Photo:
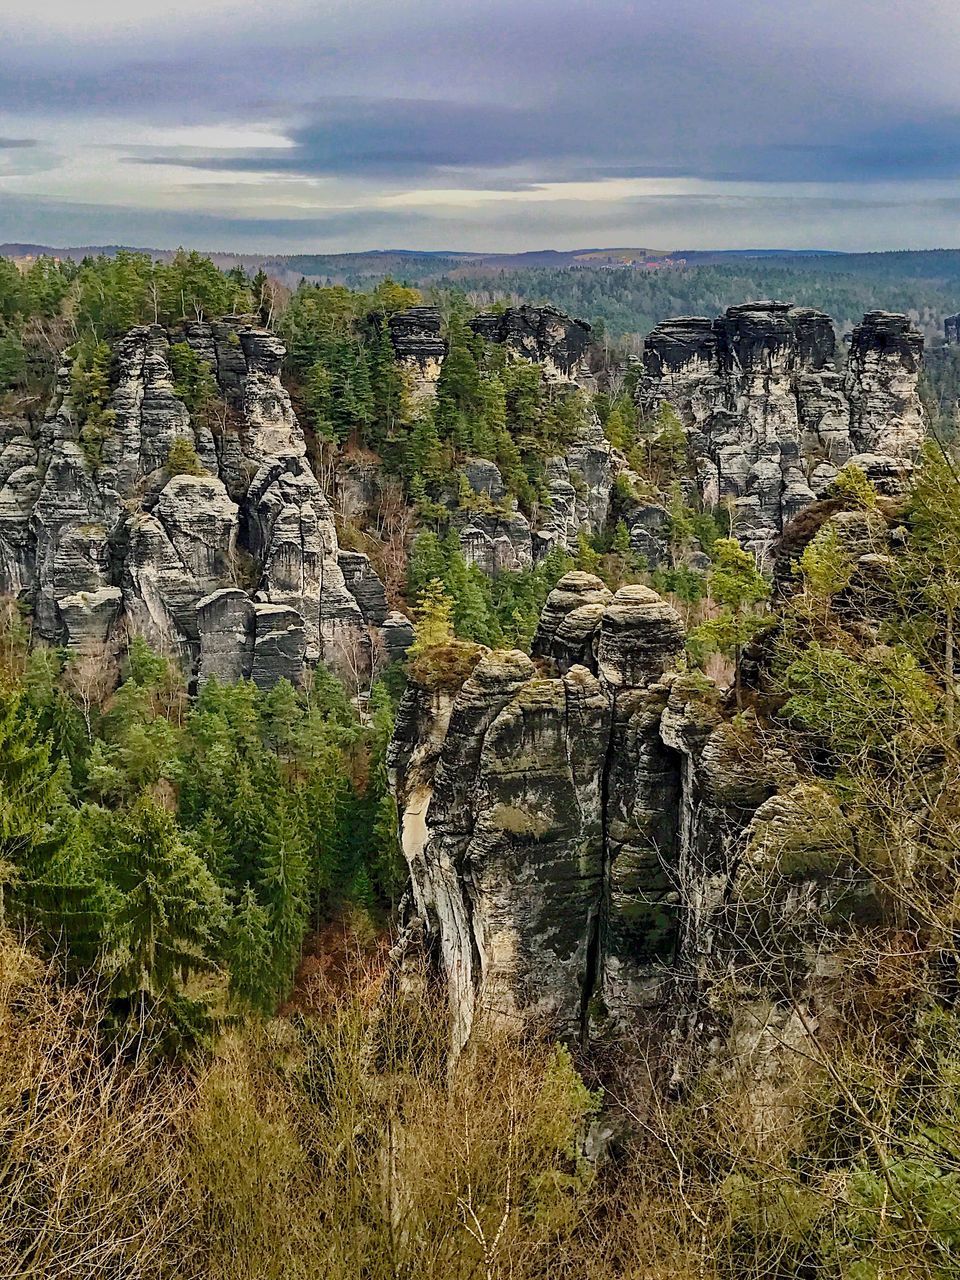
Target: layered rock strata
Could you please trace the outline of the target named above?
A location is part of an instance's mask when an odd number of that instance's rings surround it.
[[[285,348],[275,334],[228,316],[214,323],[192,323],[170,333],[156,324],[132,329],[114,344],[110,397],[102,423],[93,434],[73,404],[70,360],[64,362],[46,419],[37,428],[24,421],[0,421],[0,594],[15,595],[32,605],[39,638],[89,651],[106,642],[119,625],[143,634],[161,651],[174,654],[198,679],[250,677],[265,687],[282,676],[299,680],[304,662],[323,661],[355,679],[369,673],[376,631],[388,616],[383,589],[367,560],[340,552],[330,505],[307,461],[304,435],[279,376]],[[170,343],[185,342],[209,365],[223,396],[219,404],[193,416],[173,384]],[[167,461],[177,440],[192,446],[197,474],[169,474]]]
[[[470,321],[473,332],[485,340],[504,345],[513,355],[541,364],[548,381],[556,383],[574,382],[587,377],[586,356],[590,343],[591,326],[583,320],[574,319],[556,308],[525,305],[500,312],[482,313]]]
[[[569,1039],[663,1021],[677,1075],[718,1029],[717,1007],[735,976],[767,1022],[786,982],[808,991],[812,938],[841,901],[845,912],[859,909],[845,843],[854,839],[810,777],[801,778],[790,756],[767,737],[752,712],[738,714],[730,699],[702,675],[675,669],[685,638],[680,616],[654,590],[632,585],[613,593],[595,576],[576,571],[563,577],[545,603],[529,659],[519,652],[484,654],[459,691],[410,683],[388,757],[417,912],[447,980],[454,1047],[461,1048],[482,1012],[513,1021],[543,1017]],[[859,635],[877,636],[888,601],[889,574],[900,530],[878,511],[847,510],[822,502],[804,535],[840,545],[851,563],[850,580],[833,602],[838,616]],[[825,840],[823,867],[837,866],[836,876],[786,871],[758,911],[754,875],[774,851],[811,839]],[[779,689],[770,672],[771,643],[745,655],[740,678],[754,697],[776,699]]]
[[[570,573],[549,597],[533,646],[533,661],[519,652],[487,655],[457,694],[411,685],[402,706],[389,761],[401,814],[402,845],[411,870],[417,909],[436,943],[448,984],[455,1045],[463,1045],[479,1009],[488,1008],[502,1016],[545,1015],[568,1037],[585,1034],[592,997],[603,995],[619,1015],[646,995],[672,945],[675,927],[671,922],[651,954],[650,930],[639,926],[668,893],[659,859],[672,857],[683,789],[683,758],[661,737],[660,724],[671,684],[664,674],[684,639],[680,616],[653,591],[635,585],[612,594],[592,574]]]
[[[499,312],[480,313],[470,321],[471,330],[485,341],[504,346],[514,357],[540,363],[548,383],[565,384],[590,380],[586,359],[591,340],[591,326],[583,320],[574,319],[555,308],[524,305]],[[435,389],[447,350],[447,344],[442,334],[442,319],[438,309],[430,306],[415,306],[391,315],[388,322],[391,341],[398,361],[410,374],[412,388],[417,399],[431,395]]]
[[[843,464],[854,461],[883,489],[897,488],[909,471],[923,435],[923,419],[918,387],[923,340],[905,316],[870,311],[853,333],[845,370],[835,367],[836,339],[829,317],[819,312],[778,302],[758,302],[730,308],[716,320],[700,317],[671,319],[657,326],[646,338],[639,395],[643,411],[653,414],[664,401],[675,408],[686,431],[702,503],[708,508],[731,503],[735,530],[742,542],[763,557],[785,525],[803,508],[825,495]]]

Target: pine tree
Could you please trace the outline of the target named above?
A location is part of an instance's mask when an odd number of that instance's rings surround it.
[[[104,833],[109,881],[120,899],[111,925],[114,936],[115,988],[118,995],[144,1003],[147,996],[162,1003],[176,996],[190,975],[214,969],[218,935],[224,923],[224,904],[221,891],[203,861],[183,839],[173,816],[145,794],[126,812],[104,817]]]
[[[273,811],[269,818],[260,864],[258,894],[266,913],[271,944],[270,971],[278,1001],[288,993],[298,966],[309,910],[309,863],[295,807],[283,793],[277,796]]]
[[[415,656],[435,647],[447,644],[453,639],[453,627],[452,622],[453,606],[442,581],[435,577],[425,584],[415,611],[416,618],[415,639],[410,651],[411,655]]]
[[[64,853],[71,833],[66,798],[67,773],[64,761],[54,758],[50,736],[38,736],[34,718],[25,708],[22,692],[0,697],[0,921],[6,913],[6,898],[11,892],[16,913],[55,932],[67,923],[57,914],[56,889],[70,889],[64,882]]]
[[[441,479],[443,474],[443,454],[434,414],[429,406],[425,405],[421,407],[413,426],[406,461],[410,474],[418,473],[428,483],[434,483]]]
[[[14,331],[0,331],[0,391],[17,386],[23,381],[26,373],[26,356],[21,339]]]
[[[406,419],[406,388],[402,371],[398,365],[390,337],[389,327],[385,319],[380,325],[376,345],[373,352],[372,386],[373,406],[373,424],[371,428],[369,442],[372,447],[380,449],[386,439],[392,437],[398,424]]]
[[[496,638],[484,589],[484,580],[476,568],[467,565],[457,543],[456,534],[451,532],[450,537],[454,545],[445,549],[447,565],[443,580],[446,591],[452,601],[452,616],[455,633],[465,638],[488,644],[495,643]]]
[[[272,969],[273,961],[273,945],[268,914],[260,904],[252,887],[247,884],[230,918],[227,930],[226,953],[230,976],[230,994],[241,1006],[265,1015],[273,1013],[276,1007],[278,992]]]

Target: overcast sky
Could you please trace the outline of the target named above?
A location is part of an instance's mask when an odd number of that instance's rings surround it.
[[[960,11],[955,0],[592,0],[271,0],[0,0],[0,240],[65,244],[104,243],[294,252],[392,248],[503,250],[604,246],[881,248],[960,246]]]

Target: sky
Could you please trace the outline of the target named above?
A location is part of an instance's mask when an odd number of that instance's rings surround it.
[[[1,0],[0,22],[0,240],[65,245],[117,243],[239,252],[329,252],[389,248],[515,252],[538,248],[627,246],[665,249],[768,247],[858,249],[960,247],[960,13],[955,0],[632,0],[202,0]]]

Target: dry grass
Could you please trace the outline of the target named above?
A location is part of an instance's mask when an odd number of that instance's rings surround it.
[[[491,1033],[480,1039],[449,1081],[443,1007],[423,981],[418,998],[404,997],[386,977],[376,955],[367,969],[358,956],[336,966],[337,1003],[316,999],[325,1015],[272,1020],[226,1033],[211,1060],[180,1070],[104,1050],[97,994],[82,987],[67,987],[8,936],[0,949],[0,1274],[1,1280],[114,1276],[130,1280],[240,1280],[373,1280],[411,1276],[431,1280],[560,1275],[589,1203],[591,1172],[577,1154],[578,1136],[593,1104],[566,1055],[546,1041]]]

